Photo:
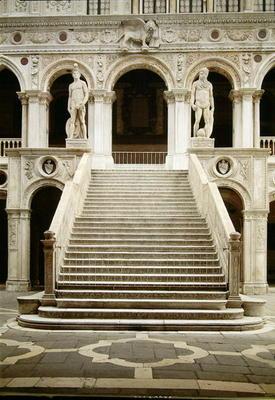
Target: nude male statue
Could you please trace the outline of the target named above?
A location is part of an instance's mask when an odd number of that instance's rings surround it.
[[[214,100],[213,95],[213,88],[211,83],[207,79],[209,71],[207,68],[203,68],[199,73],[199,79],[193,83],[191,91],[191,104],[192,108],[195,112],[195,122],[193,130],[194,137],[210,137],[212,133],[213,127]],[[205,125],[204,128],[199,129],[200,121],[203,115]]]
[[[78,64],[74,64],[74,67],[72,73],[74,80],[69,86],[68,110],[71,116],[67,133],[69,138],[73,139],[77,138],[86,139],[87,137],[87,133],[85,121],[85,112],[86,114],[85,104],[87,103],[89,95],[88,90],[87,84],[82,80],[80,78],[81,75],[79,71]]]

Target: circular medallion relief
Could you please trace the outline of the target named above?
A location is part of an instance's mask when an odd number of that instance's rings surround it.
[[[216,29],[213,29],[210,33],[210,39],[213,41],[219,41],[221,38],[221,34],[220,30]]]
[[[59,31],[58,37],[58,41],[61,43],[66,43],[68,40],[68,33],[65,31],[61,31],[60,33]]]
[[[230,158],[232,157],[224,156],[220,156],[214,160],[213,169],[214,174],[219,177],[229,177],[232,173],[235,167],[233,159]]]
[[[17,31],[11,34],[11,41],[13,44],[17,44],[17,45],[22,43],[23,41],[23,36],[21,32]]]
[[[257,34],[257,38],[260,40],[266,40],[268,36],[268,31],[265,29],[260,29]]]
[[[45,156],[40,159],[39,162],[38,168],[41,175],[45,177],[52,177],[57,173],[58,167],[58,162],[56,158],[51,156]]]

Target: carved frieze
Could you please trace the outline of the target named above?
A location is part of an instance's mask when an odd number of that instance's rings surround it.
[[[50,10],[57,11],[55,12],[66,11],[70,11],[71,9],[71,0],[47,0],[47,8]]]
[[[98,34],[97,32],[91,31],[87,31],[83,32],[76,32],[75,35],[76,40],[84,44],[93,42],[97,38]]]
[[[31,35],[30,36],[30,41],[36,44],[44,44],[48,42],[51,38],[52,34],[51,36],[49,33],[43,32],[37,32]]]
[[[232,30],[228,30],[227,32],[226,30],[226,35],[230,40],[235,41],[244,41],[253,40],[253,35],[252,31],[233,30]]]
[[[15,8],[16,12],[26,12],[28,3],[26,0],[16,0],[15,3]]]
[[[249,161],[247,160],[238,160],[239,171],[239,175],[244,182],[249,180]]]

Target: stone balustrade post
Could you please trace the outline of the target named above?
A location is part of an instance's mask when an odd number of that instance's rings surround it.
[[[236,232],[230,233],[229,248],[229,252],[228,265],[229,269],[228,273],[229,279],[229,296],[227,304],[227,307],[232,308],[237,308],[241,307],[241,299],[239,294],[240,276],[240,270],[241,250],[240,233]]]
[[[45,231],[44,234],[45,239],[41,241],[43,245],[44,257],[44,293],[42,297],[41,304],[49,306],[55,306],[56,304],[55,291],[54,293],[55,287],[55,278],[54,257],[54,253],[56,240],[54,232],[50,231]]]

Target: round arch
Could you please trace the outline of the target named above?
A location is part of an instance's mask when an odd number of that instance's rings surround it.
[[[55,80],[61,76],[66,74],[71,73],[74,63],[78,63],[80,73],[83,75],[87,83],[89,90],[93,89],[95,86],[95,79],[93,73],[88,66],[77,60],[73,59],[64,59],[55,62],[49,65],[43,72],[41,80],[41,84],[40,86],[42,91],[49,91],[51,86]]]
[[[149,70],[155,73],[161,77],[169,90],[173,89],[176,85],[172,74],[167,65],[158,59],[150,56],[146,56],[142,55],[137,59],[136,55],[131,55],[127,57],[119,59],[115,64],[111,66],[106,75],[105,90],[112,91],[115,84],[121,76],[130,71],[137,69],[142,69]]]
[[[38,191],[44,187],[54,187],[63,191],[65,184],[55,179],[40,179],[29,186],[26,190],[24,194],[24,201],[22,205],[22,208],[29,209],[31,208],[31,203],[33,198],[37,191]]]
[[[251,208],[251,197],[249,193],[245,187],[238,183],[232,180],[227,178],[226,180],[224,179],[216,179],[215,182],[217,184],[218,188],[226,188],[230,189],[236,193],[240,198],[243,204],[243,210],[247,210]]]
[[[9,59],[3,56],[0,56],[0,71],[5,68],[9,69],[15,76],[17,79],[19,83],[20,89],[21,91],[25,91],[26,89],[26,82],[23,74],[17,65],[16,65]]]
[[[208,58],[201,60],[196,64],[191,66],[187,72],[184,83],[184,87],[191,91],[192,84],[202,68],[207,67],[211,72],[215,72],[219,73],[227,78],[231,84],[232,88],[236,90],[240,88],[241,84],[241,80],[240,75],[232,62],[219,58]]]
[[[275,68],[275,56],[273,55],[263,63],[258,70],[255,77],[254,87],[260,90],[261,88],[265,77],[268,73],[270,71],[274,68]]]

